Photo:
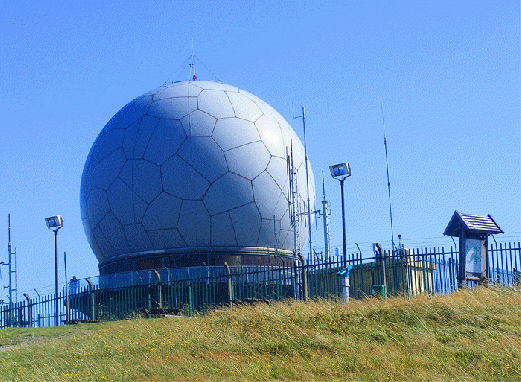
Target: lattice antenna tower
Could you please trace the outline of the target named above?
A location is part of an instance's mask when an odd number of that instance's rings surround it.
[[[8,266],[8,286],[3,288],[8,290],[8,296],[10,305],[17,303],[17,278],[16,255],[16,249],[13,249],[11,239],[11,221],[10,214],[8,214],[8,263],[1,262],[0,265]]]

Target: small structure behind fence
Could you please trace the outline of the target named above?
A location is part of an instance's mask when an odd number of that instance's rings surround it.
[[[443,248],[420,249],[383,252],[381,257],[363,258],[360,253],[353,254],[346,259],[337,258],[328,262],[310,261],[305,265],[294,262],[290,265],[234,267],[204,267],[189,270],[161,269],[142,272],[138,274],[119,275],[119,281],[114,278],[100,278],[96,285],[86,278],[87,284],[82,286],[75,283],[69,290],[69,322],[66,322],[66,291],[32,299],[25,294],[25,301],[0,306],[0,328],[13,327],[34,327],[53,326],[57,313],[60,324],[124,319],[137,317],[170,314],[181,314],[190,316],[197,312],[202,313],[220,306],[261,301],[272,301],[288,299],[341,299],[346,285],[351,298],[362,299],[373,295],[382,296],[410,296],[423,293],[434,294],[445,294],[458,290],[458,252],[452,248],[448,251]],[[521,280],[521,247],[519,242],[494,244],[488,250],[488,282],[505,286],[517,285]],[[54,305],[57,298],[59,311],[55,312]],[[349,282],[345,284],[344,276],[349,276]],[[340,271],[349,268],[349,273]]]

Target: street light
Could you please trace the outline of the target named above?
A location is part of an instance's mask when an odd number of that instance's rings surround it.
[[[344,179],[351,176],[351,171],[350,167],[348,163],[341,163],[335,165],[329,166],[332,177],[340,181],[341,189],[342,212],[343,232],[343,262],[345,266],[347,258],[346,249],[346,227],[345,214],[344,191]]]
[[[45,219],[48,228],[54,231],[55,237],[55,315],[55,326],[59,326],[58,305],[58,255],[57,238],[58,230],[63,227],[63,220],[60,215],[56,215]]]

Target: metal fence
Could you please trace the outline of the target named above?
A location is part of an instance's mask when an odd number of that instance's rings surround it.
[[[347,297],[360,299],[372,296],[410,296],[421,293],[436,294],[446,294],[458,289],[458,252],[452,248],[424,248],[415,250],[385,251],[379,256],[368,258],[358,253],[351,254],[348,258],[311,259],[305,264],[291,264],[271,266],[227,267],[204,267],[189,269],[163,269],[137,272],[107,277],[100,276],[95,285],[88,278],[84,284],[70,284],[67,291],[31,299],[27,294],[24,301],[0,306],[0,328],[13,327],[33,327],[54,326],[57,313],[59,324],[113,320],[169,314],[181,314],[190,316],[197,312],[203,313],[220,306],[289,299],[343,299]],[[488,250],[488,282],[505,286],[517,285],[520,281],[521,247],[519,242],[494,244]],[[59,312],[55,312],[55,299],[58,299]]]

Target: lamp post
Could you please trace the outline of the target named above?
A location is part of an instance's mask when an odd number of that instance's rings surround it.
[[[54,231],[55,241],[55,326],[59,326],[58,301],[58,251],[57,240],[58,230],[63,227],[63,220],[60,215],[56,215],[45,219],[48,228]]]
[[[344,190],[344,179],[351,176],[351,171],[350,167],[348,163],[341,163],[339,164],[329,166],[332,177],[340,181],[341,189],[342,214],[343,230],[343,265],[345,266],[347,261],[346,246],[346,228],[345,213]]]

